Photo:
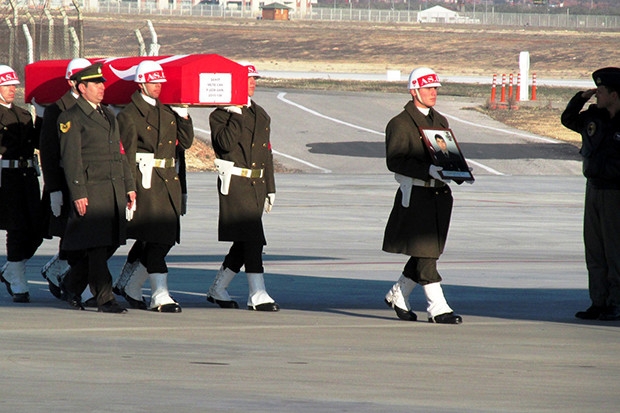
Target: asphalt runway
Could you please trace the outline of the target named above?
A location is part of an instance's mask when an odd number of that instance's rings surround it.
[[[455,203],[447,248],[439,263],[447,300],[465,320],[461,326],[427,324],[423,293],[418,287],[410,298],[419,322],[401,322],[382,301],[408,257],[381,252],[381,240],[397,185],[385,167],[382,151],[382,129],[407,101],[407,95],[282,91],[260,89],[255,99],[269,111],[273,122],[272,142],[278,163],[299,172],[278,174],[275,209],[264,220],[268,243],[265,249],[266,284],[283,309],[276,314],[220,309],[205,301],[205,294],[230,244],[217,242],[216,174],[207,172],[189,174],[189,213],[182,218],[182,242],[169,254],[170,288],[184,309],[180,315],[131,310],[124,316],[75,311],[51,296],[38,270],[55,251],[57,241],[46,241],[27,267],[33,303],[13,304],[5,290],[0,289],[0,411],[23,412],[400,412],[616,412],[620,397],[614,386],[620,373],[619,322],[583,322],[572,316],[589,305],[581,232],[584,184],[576,147],[508,129],[470,109],[476,102],[440,96],[437,108],[449,117],[452,128],[476,176],[475,184],[452,185]],[[240,272],[228,290],[243,307],[247,296],[246,276]],[[191,109],[199,136],[208,140],[208,109]],[[128,244],[109,261],[113,274],[118,275]]]

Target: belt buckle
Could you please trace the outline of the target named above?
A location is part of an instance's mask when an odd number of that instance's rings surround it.
[[[241,171],[241,176],[246,178],[250,178],[251,176],[251,171],[250,169],[242,168]]]
[[[16,163],[18,168],[27,168],[28,166],[28,160],[20,159],[21,160],[17,160]]]

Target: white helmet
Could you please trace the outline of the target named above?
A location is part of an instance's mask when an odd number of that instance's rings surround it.
[[[12,68],[6,65],[0,65],[0,86],[16,85],[21,83],[20,82],[16,73]]]
[[[91,62],[84,58],[73,58],[69,63],[66,69],[66,72],[65,77],[68,81],[70,79],[72,75],[87,67],[91,65]]]
[[[422,67],[414,69],[410,74],[408,81],[408,89],[413,89],[428,88],[437,87],[441,86],[439,79],[436,73],[431,69],[427,67]]]
[[[163,69],[160,64],[150,60],[145,60],[140,63],[137,67],[134,82],[139,83],[162,83],[167,81],[164,73]]]
[[[261,76],[254,65],[249,62],[245,61],[241,61],[237,63],[248,68],[248,77],[262,78],[261,77]]]

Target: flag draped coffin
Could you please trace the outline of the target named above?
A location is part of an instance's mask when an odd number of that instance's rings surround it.
[[[103,62],[102,72],[106,82],[106,87],[103,104],[124,105],[130,103],[132,93],[138,89],[134,79],[136,69],[139,63],[145,60],[152,60],[162,65],[167,81],[163,86],[159,99],[163,104],[201,106],[234,105],[246,105],[248,99],[247,82],[248,74],[247,67],[216,54],[190,54],[192,55],[150,56],[88,59],[92,63]],[[43,60],[25,66],[25,103],[31,103],[34,98],[38,104],[50,104],[59,99],[68,89],[65,73],[69,60]]]

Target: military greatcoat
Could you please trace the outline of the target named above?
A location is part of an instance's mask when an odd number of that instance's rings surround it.
[[[26,162],[33,159],[34,151],[39,145],[39,129],[35,128],[31,113],[22,108],[12,104],[10,109],[0,104],[0,153],[4,161],[11,160],[24,163],[15,168],[2,168],[0,174],[0,229],[25,231],[41,233],[41,211],[40,190],[37,169],[31,164],[28,168]]]
[[[62,164],[70,194],[72,206],[74,201],[83,198],[88,198],[87,213],[83,216],[79,216],[74,206],[71,210],[61,248],[68,250],[82,250],[95,247],[116,246],[126,243],[126,220],[125,213],[127,202],[127,193],[135,190],[135,183],[121,143],[117,122],[112,112],[105,107],[106,119],[99,113],[81,96],[74,106],[59,115],[58,122]]]
[[[57,124],[58,118],[60,114],[75,104],[77,100],[69,90],[58,100],[54,103],[46,107],[41,127],[39,148],[40,152],[41,167],[43,174],[44,186],[42,200],[43,206],[45,235],[50,238],[54,236],[62,237],[72,205],[65,179],[64,171],[61,166],[60,151],[60,143]],[[61,215],[58,217],[53,216],[50,205],[50,193],[57,191],[61,191],[63,195],[63,204],[61,210]]]
[[[409,206],[402,207],[402,193],[399,188],[396,194],[393,207],[386,226],[383,244],[383,250],[387,252],[398,253],[421,258],[438,258],[444,249],[450,222],[453,201],[449,185],[435,187],[413,186]],[[387,166],[390,171],[409,177],[426,181],[430,180],[429,171],[432,159],[421,139],[419,127],[448,128],[448,120],[432,108],[427,116],[421,113],[412,101],[406,104],[404,111],[391,119],[386,128],[386,154]]]
[[[272,153],[270,141],[270,118],[264,109],[252,101],[251,107],[242,107],[242,114],[232,113],[220,108],[213,111],[210,116],[211,137],[215,153],[218,158],[233,162],[237,168],[264,169],[263,178],[249,178],[238,176],[232,176],[228,195],[222,195],[219,189],[219,220],[218,235],[220,241],[246,241],[266,243],[262,222],[265,199],[268,193],[276,193]],[[221,183],[218,179],[218,190]]]
[[[155,106],[148,104],[137,90],[132,96],[131,101],[117,116],[123,145],[134,174],[137,191],[137,207],[133,219],[128,225],[128,238],[136,239],[141,241],[171,245],[180,241],[180,222],[182,195],[182,186],[175,166],[171,165],[164,168],[157,167],[152,169],[151,186],[148,190],[142,184],[142,173],[137,166],[135,153],[152,153],[156,159],[176,159],[177,145],[184,150],[192,145],[194,137],[193,124],[191,120],[182,118],[158,100]]]

